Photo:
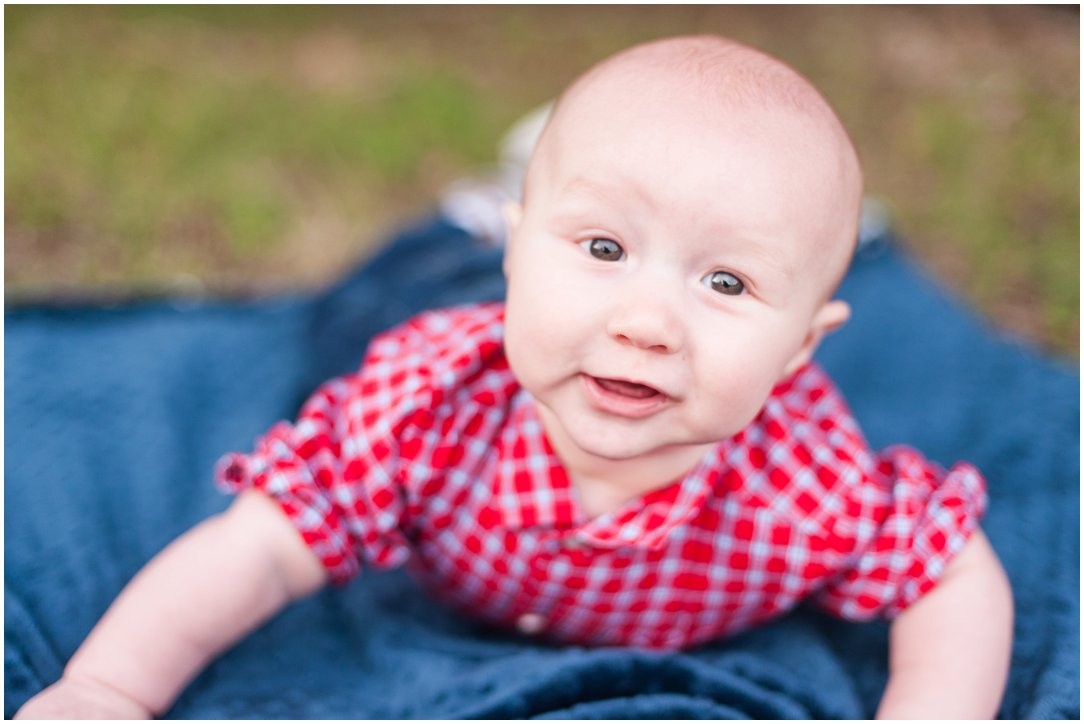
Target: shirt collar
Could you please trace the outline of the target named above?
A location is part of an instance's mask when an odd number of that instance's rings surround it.
[[[563,466],[550,445],[543,431],[533,398],[523,389],[512,399],[508,423],[497,444],[493,507],[500,518],[502,526],[513,530],[534,529],[543,534],[552,533],[566,538],[573,537],[590,546],[609,549],[628,546],[658,548],[665,543],[671,531],[687,521],[703,508],[712,488],[712,475],[719,469],[717,448],[708,453],[692,472],[679,481],[636,498],[613,512],[587,519],[580,510],[575,490]]]

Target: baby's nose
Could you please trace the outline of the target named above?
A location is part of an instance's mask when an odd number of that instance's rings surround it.
[[[627,298],[617,305],[617,311],[611,316],[608,326],[608,333],[618,342],[639,348],[666,354],[673,354],[681,351],[684,343],[684,327],[679,311],[674,304],[661,295],[645,293],[636,298]]]

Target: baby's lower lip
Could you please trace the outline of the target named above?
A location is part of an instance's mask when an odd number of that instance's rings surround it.
[[[667,395],[656,389],[646,385],[619,380],[594,377],[583,373],[581,376],[588,399],[595,408],[607,413],[628,418],[639,418],[651,415],[668,405],[671,400]]]

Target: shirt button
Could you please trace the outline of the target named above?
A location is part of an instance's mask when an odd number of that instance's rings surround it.
[[[516,620],[516,627],[523,633],[529,635],[535,635],[541,633],[546,627],[546,620],[541,614],[535,613],[525,613]]]

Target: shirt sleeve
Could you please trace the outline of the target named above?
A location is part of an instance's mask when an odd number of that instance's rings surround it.
[[[893,618],[917,600],[937,583],[951,561],[978,527],[987,505],[986,484],[980,473],[970,464],[958,463],[946,471],[907,446],[893,446],[876,455],[867,480],[852,490],[846,501],[851,513],[836,533],[850,541],[851,563],[821,590],[813,601],[828,612],[851,620],[866,620],[878,616]]]
[[[400,528],[405,506],[397,479],[397,448],[391,421],[395,406],[386,404],[388,393],[365,396],[362,392],[380,385],[369,373],[360,373],[326,382],[306,401],[294,423],[280,422],[258,439],[251,454],[230,453],[218,460],[214,476],[219,487],[232,494],[249,489],[258,490],[275,500],[325,567],[333,583],[342,584],[354,577],[364,564],[380,567],[398,566],[409,557],[409,548]]]
[[[501,355],[502,306],[490,303],[426,312],[372,339],[361,368],[354,374],[335,379],[320,387],[304,404],[295,423],[280,422],[258,440],[252,453],[226,455],[216,465],[216,481],[229,493],[256,488],[277,501],[337,584],[349,580],[364,566],[386,568],[403,564],[411,556],[409,483],[425,480],[447,419],[438,415],[436,410],[454,411],[454,406],[441,403]]]

